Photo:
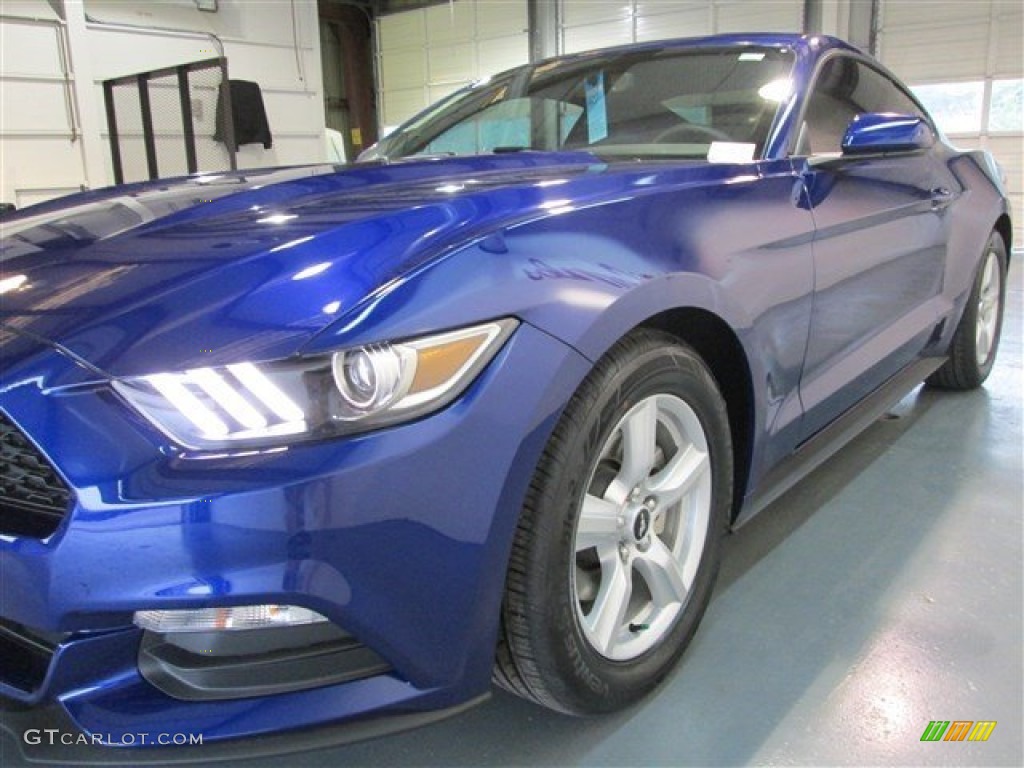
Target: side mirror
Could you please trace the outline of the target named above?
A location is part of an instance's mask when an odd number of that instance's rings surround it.
[[[872,153],[907,151],[926,149],[934,145],[934,136],[930,127],[921,117],[890,113],[865,113],[857,116],[851,121],[843,138],[841,148],[844,156]]]

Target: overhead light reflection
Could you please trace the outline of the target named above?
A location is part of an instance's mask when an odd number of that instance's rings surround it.
[[[320,274],[330,268],[332,262],[322,262],[303,269],[292,276],[292,280],[303,280]]]
[[[764,85],[758,90],[758,94],[763,100],[780,103],[788,98],[792,91],[792,82],[786,78],[782,78],[770,82]]]
[[[297,214],[273,214],[257,220],[257,223],[272,224],[280,224],[299,217]]]
[[[26,275],[22,274],[18,274],[6,278],[0,279],[0,294],[12,292],[21,287],[28,279]]]
[[[557,200],[553,200],[542,203],[540,207],[548,211],[553,214],[559,214],[568,212],[574,210],[575,208],[571,200],[565,199],[561,199]]]
[[[306,236],[304,237],[295,239],[282,244],[275,247],[270,250],[270,253],[273,253],[285,250],[300,245],[313,239],[313,236]]]
[[[604,310],[612,303],[613,299],[611,295],[592,290],[585,290],[574,288],[565,288],[559,291],[559,299],[567,304],[586,309]]]

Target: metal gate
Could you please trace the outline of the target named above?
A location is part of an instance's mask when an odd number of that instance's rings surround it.
[[[226,58],[215,58],[103,81],[103,85],[114,179],[117,184],[203,172],[236,170],[235,146]]]

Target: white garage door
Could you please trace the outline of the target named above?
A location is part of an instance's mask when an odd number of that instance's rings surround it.
[[[562,0],[562,51],[568,53],[600,47],[676,37],[684,37],[733,32],[798,32],[802,30],[803,0]]]
[[[0,171],[0,201],[22,207],[57,196],[77,191],[86,183],[80,141],[81,123],[75,108],[73,75],[65,76],[67,51],[64,25],[53,10],[44,4],[15,6],[4,1],[0,6],[3,16],[0,26]]]
[[[529,53],[527,0],[460,0],[440,5],[382,16],[376,23],[379,107],[381,127],[391,129],[433,102],[473,80],[527,62]],[[730,32],[773,31],[801,31],[803,0],[558,0],[560,7],[559,49],[564,53],[632,42]]]
[[[913,88],[954,144],[963,148],[980,147],[992,151],[1005,171],[1012,203],[1016,245],[1024,243],[1024,121],[1024,4],[1018,0],[882,0],[879,36],[879,58]]]
[[[529,54],[527,3],[523,0],[461,0],[457,2],[382,16],[376,23],[379,108],[380,125],[386,130],[396,126],[424,108],[462,86],[477,79],[527,62]]]

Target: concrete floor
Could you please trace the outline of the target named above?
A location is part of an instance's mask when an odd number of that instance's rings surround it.
[[[1024,506],[1022,351],[1022,266],[1020,253],[1011,277],[1006,318],[997,367],[983,390],[959,395],[918,389],[839,454],[728,541],[721,577],[703,624],[677,671],[654,696],[618,716],[583,720],[553,714],[497,691],[489,702],[454,719],[419,730],[346,747],[243,762],[254,768],[297,766],[655,766],[763,764],[786,765],[1024,765],[1022,741],[1024,670],[1022,655],[1022,513]],[[998,724],[987,742],[920,742],[929,720],[996,720]]]

